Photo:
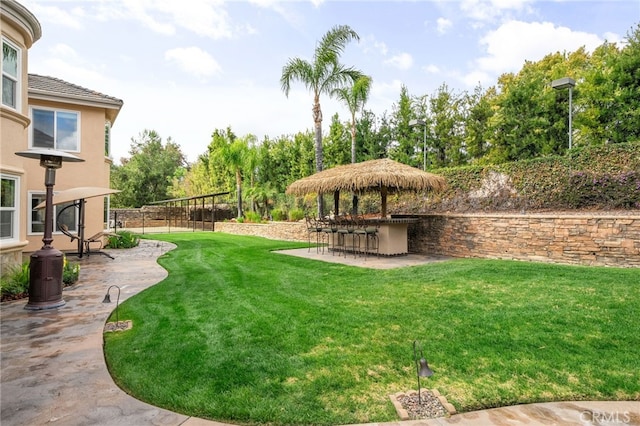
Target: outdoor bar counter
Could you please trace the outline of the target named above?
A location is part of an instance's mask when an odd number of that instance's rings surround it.
[[[416,223],[420,220],[416,218],[384,218],[380,219],[375,219],[379,224],[378,235],[379,249],[378,254],[387,256],[402,255],[408,254],[408,232],[407,234],[408,225],[412,223]],[[375,250],[369,248],[369,253],[375,253]]]

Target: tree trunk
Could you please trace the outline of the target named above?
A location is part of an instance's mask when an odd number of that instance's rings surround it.
[[[237,201],[237,218],[242,218],[243,216],[242,205],[242,179],[241,174],[239,169],[237,170],[236,171],[236,179]]]
[[[322,132],[322,114],[318,94],[316,94],[314,98],[313,114],[315,126],[315,149],[316,171],[320,173],[323,169],[323,155]],[[322,194],[318,194],[317,200],[318,208],[317,214],[319,219],[323,217],[324,206]]]

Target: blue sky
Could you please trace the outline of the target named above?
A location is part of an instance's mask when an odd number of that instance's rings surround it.
[[[179,0],[24,0],[20,1],[41,21],[43,36],[30,50],[29,72],[54,77],[124,100],[124,105],[112,131],[113,156],[115,160],[128,156],[131,140],[149,128],[179,144],[190,162],[206,151],[212,131],[230,126],[237,135],[254,134],[261,140],[266,134],[272,138],[312,129],[311,96],[301,83],[295,83],[287,99],[280,87],[281,70],[290,57],[311,58],[316,43],[333,25],[350,25],[362,40],[348,45],[341,61],[355,67],[374,78],[368,108],[376,113],[391,112],[404,84],[411,95],[431,94],[444,82],[454,91],[471,90],[480,83],[485,88],[493,85],[502,73],[519,71],[525,60],[536,61],[549,53],[575,50],[584,45],[590,52],[605,41],[622,43],[626,34],[640,22],[640,0],[573,1],[497,0],[367,1]],[[331,116],[337,112],[343,121],[349,119],[346,108],[325,96],[321,101],[324,116],[323,129],[327,133]]]

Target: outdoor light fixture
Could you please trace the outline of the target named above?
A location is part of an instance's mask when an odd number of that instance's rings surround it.
[[[116,315],[116,329],[119,325],[119,320],[118,311],[119,303],[120,291],[120,287],[116,285],[111,285],[108,289],[106,294],[102,302],[103,303],[111,303],[111,300],[109,292],[110,292],[111,288],[116,287],[118,290],[118,294],[117,298],[115,311]]]
[[[558,90],[569,89],[569,149],[573,148],[572,147],[572,91],[576,81],[568,77],[563,78],[552,81],[551,86],[554,89]]]
[[[427,171],[426,170],[427,159],[426,142],[426,129],[427,131],[426,121],[419,119],[413,119],[409,121],[409,126],[412,127],[419,126],[423,126],[423,170]]]
[[[418,351],[417,347],[419,344],[417,341],[413,341],[414,360],[416,367],[417,376],[418,384],[418,401],[421,405],[421,384],[420,377],[431,377],[434,373],[429,367],[427,362],[425,358],[424,358],[422,346],[420,344],[419,350],[420,356],[418,359]]]
[[[66,152],[52,149],[29,149],[31,150],[16,152],[15,154],[22,157],[40,160],[40,165],[45,168],[45,184],[46,190],[44,235],[42,240],[44,244],[41,249],[32,253],[30,259],[29,298],[25,310],[39,310],[55,308],[62,306],[66,303],[62,300],[63,253],[52,246],[53,218],[53,187],[55,183],[55,170],[61,168],[63,162],[80,162],[84,160]]]

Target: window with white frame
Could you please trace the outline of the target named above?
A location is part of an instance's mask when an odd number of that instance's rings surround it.
[[[65,225],[69,232],[73,233],[77,231],[78,215],[78,209],[70,202],[53,206],[53,231],[57,233],[56,220],[58,225]],[[43,234],[45,225],[45,208],[35,209],[36,206],[45,201],[46,197],[46,193],[29,193],[30,200],[31,212],[29,229],[31,234]],[[62,212],[59,217],[57,215]]]
[[[20,93],[21,93],[20,84],[20,68],[21,50],[3,38],[2,41],[2,105],[15,109],[19,109]]]
[[[32,120],[30,136],[31,140],[31,147],[38,148],[49,148],[67,151],[80,151],[79,131],[80,123],[80,116],[79,112],[71,111],[55,110],[31,107],[31,116]]]
[[[0,239],[5,240],[19,240],[19,217],[18,213],[19,203],[19,178],[16,176],[1,174],[0,199]]]

